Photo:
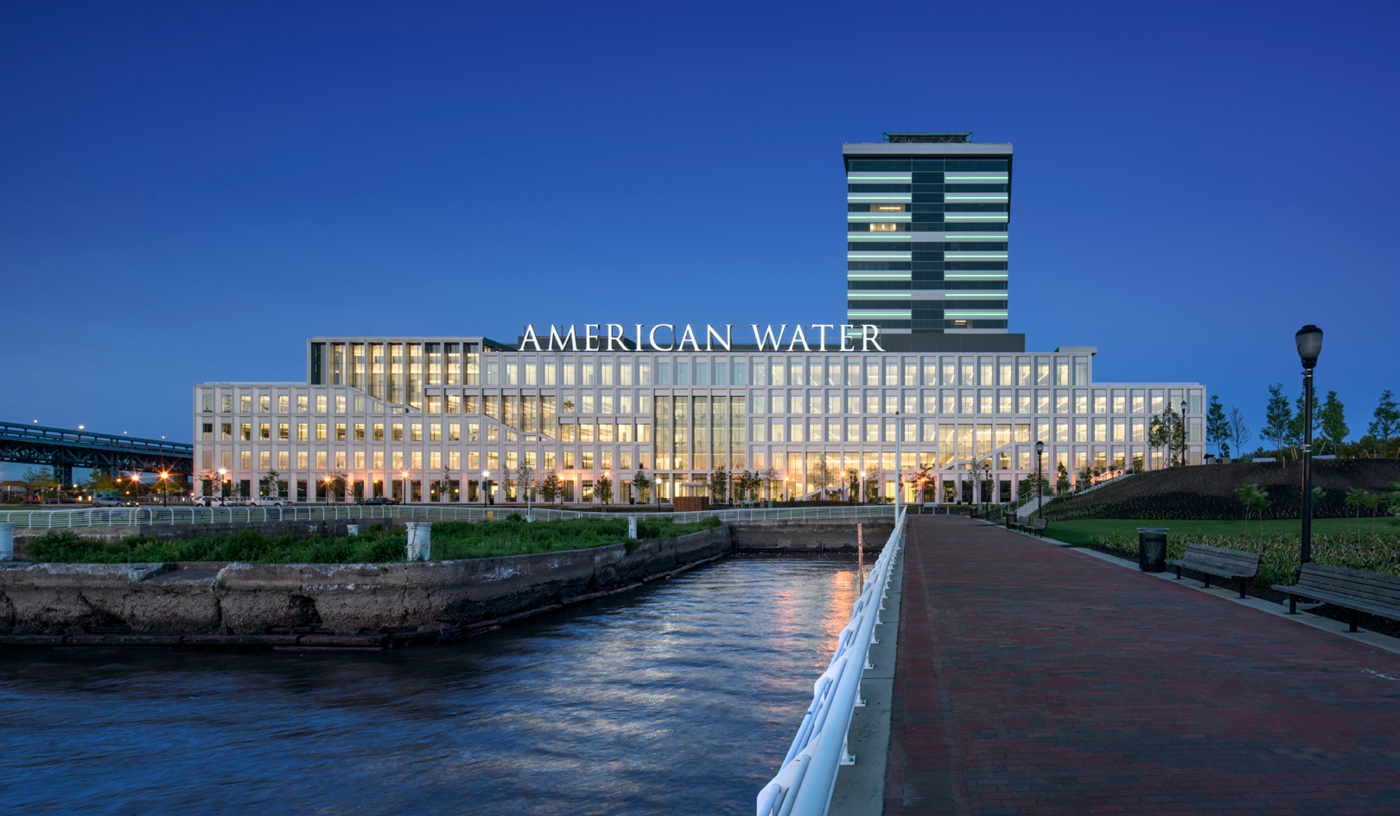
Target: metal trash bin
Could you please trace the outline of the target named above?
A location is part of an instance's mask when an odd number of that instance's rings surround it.
[[[1166,544],[1169,528],[1138,528],[1139,536],[1139,566],[1141,571],[1148,572],[1164,572],[1166,568]]]

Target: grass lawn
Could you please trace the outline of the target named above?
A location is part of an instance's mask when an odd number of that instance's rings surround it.
[[[1049,537],[1074,545],[1089,545],[1093,536],[1109,537],[1116,534],[1136,540],[1138,527],[1157,527],[1170,529],[1173,538],[1179,535],[1198,536],[1242,536],[1245,532],[1245,522],[1241,520],[1228,521],[1206,520],[1092,519],[1088,520],[1051,521],[1046,531]],[[1335,535],[1339,533],[1355,533],[1359,527],[1356,519],[1329,518],[1312,520],[1313,535]],[[1301,522],[1296,519],[1267,519],[1263,521],[1262,533],[1287,535],[1297,537],[1301,535]],[[1395,534],[1400,531],[1392,517],[1380,517],[1375,524],[1375,532]],[[1261,530],[1259,520],[1251,520],[1248,525],[1250,538],[1259,535]],[[1362,516],[1360,528],[1364,535],[1372,531],[1371,518]]]

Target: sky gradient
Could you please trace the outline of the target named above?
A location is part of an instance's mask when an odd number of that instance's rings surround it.
[[[899,4],[741,3],[527,6],[295,4],[9,4],[0,6],[0,340],[5,348],[0,419],[189,441],[193,384],[208,381],[304,381],[304,339],[316,335],[480,335],[514,341],[524,323],[840,323],[845,311],[842,142],[879,141],[883,130],[973,130],[975,141],[1013,142],[1016,152],[1011,237],[1010,325],[1034,351],[1093,344],[1097,381],[1196,381],[1245,411],[1257,439],[1270,382],[1298,394],[1301,378],[1291,335],[1307,322],[1327,331],[1316,384],[1345,401],[1354,438],[1363,432],[1382,388],[1400,389],[1400,253],[1396,250],[1400,128],[1400,7],[1393,3],[1188,5]]]

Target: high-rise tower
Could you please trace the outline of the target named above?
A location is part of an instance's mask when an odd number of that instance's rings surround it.
[[[1013,145],[969,142],[970,132],[885,132],[883,142],[846,144],[842,147],[848,184],[847,323],[879,325],[882,335],[911,335],[911,345],[927,346],[933,335],[1006,335],[1008,331],[1008,235]]]

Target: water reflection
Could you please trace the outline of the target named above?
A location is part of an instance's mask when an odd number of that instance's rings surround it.
[[[746,559],[727,561],[626,596],[522,624],[450,647],[381,653],[231,655],[123,650],[0,652],[0,756],[6,757],[5,806],[24,813],[328,812],[345,813],[750,813],[757,789],[775,772],[855,600],[854,563]]]

